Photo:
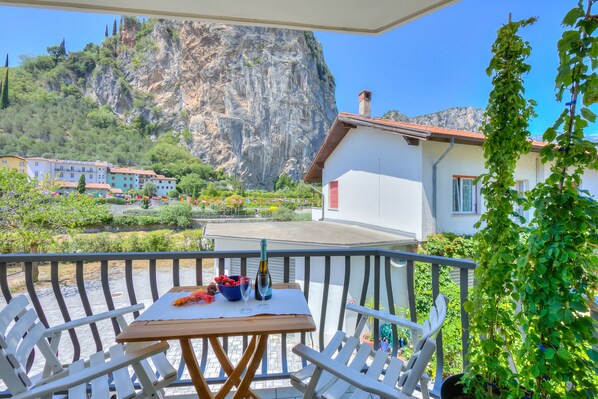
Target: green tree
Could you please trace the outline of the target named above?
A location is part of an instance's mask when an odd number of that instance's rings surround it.
[[[206,183],[197,173],[192,173],[187,175],[183,176],[177,185],[181,192],[190,196],[195,195],[195,193],[199,192],[206,187]]]
[[[112,35],[115,36],[117,33],[117,25],[116,18],[113,23]]]
[[[105,28],[105,38],[108,38],[109,34],[108,36],[108,25],[106,25]]]
[[[81,194],[84,194],[86,190],[86,181],[85,176],[86,175],[82,174],[79,179],[76,190]]]
[[[6,69],[4,82],[2,86],[0,104],[0,109],[6,109],[10,105],[9,96],[9,78],[8,57],[8,53],[6,56],[5,65],[5,69]]]
[[[157,192],[157,188],[156,184],[151,181],[146,181],[148,182],[145,182],[142,188],[142,194],[145,196],[149,197],[153,197]]]
[[[522,21],[510,22],[499,29],[497,38],[492,47],[493,56],[487,69],[488,75],[492,75],[493,88],[489,96],[485,123],[481,129],[486,137],[483,147],[487,172],[478,178],[482,185],[481,191],[487,209],[475,226],[479,229],[475,237],[475,260],[478,266],[475,270],[477,285],[472,289],[471,299],[466,308],[472,315],[470,326],[471,348],[466,380],[476,397],[508,397],[510,388],[517,391],[519,386],[510,367],[509,360],[521,339],[515,319],[517,293],[512,282],[517,258],[524,252],[520,242],[521,226],[515,221],[523,218],[513,212],[518,198],[514,176],[516,164],[521,155],[529,152],[531,148],[529,141],[529,118],[534,115],[533,102],[525,99],[522,75],[530,71],[530,67],[526,62],[532,48],[518,34],[519,29],[533,23],[534,18]]]
[[[58,45],[47,47],[47,50],[48,54],[52,57],[55,67],[60,62],[65,60],[66,58],[65,40],[63,39],[61,43]]]
[[[57,234],[72,233],[76,232],[80,227],[105,223],[111,218],[108,208],[98,204],[96,200],[87,196],[71,195],[51,196],[56,187],[48,182],[38,182],[30,179],[25,175],[14,170],[2,168],[0,172],[0,230],[5,239],[18,243],[20,250],[31,253],[38,253],[46,250]]]
[[[191,205],[187,202],[180,202],[174,204],[160,207],[159,212],[159,217],[160,223],[180,227],[182,228],[191,226],[192,216],[192,209]]]
[[[287,188],[292,190],[298,185],[286,174],[281,174],[276,181],[274,187],[275,191],[279,191],[284,189]]]
[[[598,290],[598,203],[587,191],[579,189],[585,169],[598,170],[598,155],[596,145],[585,138],[584,129],[596,121],[596,115],[589,109],[598,102],[598,80],[596,58],[598,51],[598,39],[596,35],[598,20],[591,10],[593,1],[588,0],[586,10],[581,1],[563,18],[565,29],[557,46],[560,63],[555,81],[557,90],[556,99],[560,104],[565,98],[565,108],[556,121],[544,134],[543,140],[550,143],[541,150],[542,161],[550,166],[550,174],[544,182],[537,185],[530,194],[531,204],[535,211],[531,222],[527,257],[522,258],[519,267],[521,300],[525,338],[520,354],[521,363],[520,382],[534,392],[534,398],[598,398],[598,355],[595,336],[596,323],[587,311]]]

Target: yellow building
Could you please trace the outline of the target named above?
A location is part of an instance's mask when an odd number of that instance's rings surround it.
[[[27,159],[17,156],[0,156],[0,168],[8,168],[15,169],[22,173],[27,174]]]

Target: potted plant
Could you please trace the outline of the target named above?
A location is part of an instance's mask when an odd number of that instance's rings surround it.
[[[515,352],[520,336],[515,320],[516,306],[514,285],[516,262],[524,251],[519,241],[522,230],[520,216],[513,212],[519,199],[515,188],[514,170],[521,155],[530,151],[528,120],[533,114],[533,101],[525,100],[522,76],[531,69],[526,60],[530,53],[530,46],[518,34],[519,29],[534,22],[534,18],[526,20],[508,23],[499,29],[497,38],[492,47],[493,56],[487,69],[488,75],[492,75],[493,89],[490,94],[482,131],[486,137],[483,148],[487,173],[478,178],[487,210],[476,225],[479,230],[474,239],[474,259],[477,264],[475,275],[477,283],[472,292],[470,301],[465,304],[466,310],[471,313],[469,362],[464,380],[464,385],[459,385],[460,377],[455,377],[446,381],[444,389],[445,396],[452,397],[463,394],[461,386],[477,398],[498,396],[507,398],[509,391],[517,388],[517,383],[509,362],[511,355]]]
[[[598,282],[598,202],[582,189],[581,180],[585,169],[598,169],[597,145],[584,138],[584,129],[596,120],[596,116],[589,108],[598,101],[598,77],[596,73],[596,57],[598,50],[596,34],[598,19],[592,12],[592,0],[586,0],[586,7],[581,0],[564,18],[563,24],[566,28],[558,44],[560,64],[556,78],[557,101],[565,103],[565,108],[552,127],[546,130],[542,139],[550,143],[541,152],[542,161],[550,166],[550,175],[531,191],[530,200],[535,212],[531,225],[527,253],[519,263],[517,287],[521,294],[522,324],[525,337],[519,353],[521,368],[518,381],[534,391],[534,398],[550,398],[573,397],[598,398],[598,353],[596,349],[596,321],[592,319],[590,309],[594,301]]]

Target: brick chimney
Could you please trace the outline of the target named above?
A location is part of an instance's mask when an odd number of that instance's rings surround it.
[[[359,114],[362,116],[370,118],[371,116],[371,102],[372,92],[367,90],[362,90],[359,94]]]

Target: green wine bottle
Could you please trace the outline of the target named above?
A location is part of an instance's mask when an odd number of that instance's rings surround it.
[[[255,296],[256,300],[261,300],[262,297],[259,291],[259,279],[260,275],[267,275],[269,283],[267,292],[264,299],[269,300],[272,296],[272,281],[268,267],[267,249],[267,243],[266,239],[261,239],[260,256],[260,261],[258,269],[255,280]]]

